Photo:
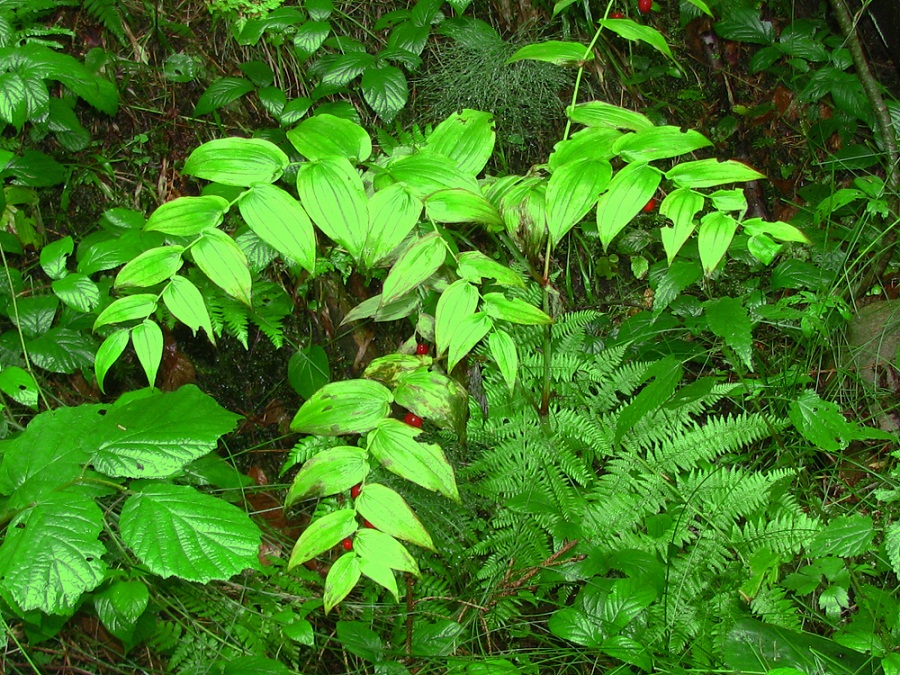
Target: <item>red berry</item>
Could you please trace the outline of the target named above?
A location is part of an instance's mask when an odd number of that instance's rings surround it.
[[[374,525],[367,520],[366,521],[365,519],[363,523],[365,528],[372,529],[376,529]]]
[[[416,428],[421,428],[423,423],[422,419],[412,413],[407,413],[405,416],[403,421],[408,425],[412,426]]]
[[[656,202],[655,198],[651,198],[642,208],[643,213],[649,213],[654,210],[656,206]]]
[[[352,550],[353,546],[352,538],[351,540],[350,538],[346,538],[342,540],[341,545],[344,550],[348,551]]]
[[[416,355],[427,355],[429,351],[429,346],[423,343],[419,343],[416,347]]]
[[[350,494],[353,499],[354,499],[358,498],[361,492],[361,484],[357,484],[353,486],[352,486],[350,490]]]
[[[638,0],[638,8],[641,13],[646,14],[650,12],[653,4],[653,0]]]
[[[616,11],[609,13],[609,18],[612,19],[621,19],[625,18],[624,14],[620,12]]]

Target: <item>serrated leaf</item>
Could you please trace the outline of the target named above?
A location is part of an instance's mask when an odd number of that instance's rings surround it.
[[[297,200],[279,187],[268,184],[258,184],[245,193],[238,202],[241,215],[254,232],[265,242],[271,246],[289,261],[293,261],[310,272],[314,271],[316,256],[315,235],[311,221]]]
[[[297,176],[297,187],[301,203],[316,225],[331,239],[345,248],[353,258],[358,260],[365,244],[368,228],[367,200],[361,178],[348,159],[341,157],[331,157],[302,165]]]
[[[343,87],[370,68],[374,62],[374,57],[363,51],[352,51],[344,54],[331,54],[320,58],[317,64],[320,68],[322,84]]]
[[[198,116],[210,113],[238,99],[242,96],[254,90],[254,84],[246,78],[224,77],[213,82],[203,93],[197,101],[193,114]]]
[[[320,452],[303,464],[285,498],[285,508],[289,507],[297,501],[311,497],[320,497],[340,493],[363,481],[370,471],[367,451],[361,448],[350,446],[338,446]]]
[[[99,540],[103,519],[103,513],[93,500],[69,489],[50,492],[39,503],[16,514],[9,523],[3,543],[0,547],[0,578],[21,611],[40,610],[49,614],[66,614],[72,610],[83,593],[92,590],[103,581],[106,565],[102,558],[106,551],[105,547]]]
[[[484,168],[491,156],[495,143],[496,135],[493,116],[489,113],[475,110],[465,109],[451,115],[439,124],[429,135],[426,141],[426,147],[436,153],[452,159],[461,171],[476,177]]]
[[[334,436],[355,433],[364,433],[374,428],[376,424],[390,413],[390,403],[394,401],[391,391],[378,382],[363,380],[345,380],[327,384],[317,391],[300,408],[291,423],[291,430],[300,433]]]
[[[404,74],[399,68],[389,65],[375,66],[367,68],[363,74],[361,85],[363,97],[379,118],[386,123],[392,122],[398,112],[403,109],[407,102],[409,97],[408,83]]]
[[[146,585],[140,581],[117,580],[100,592],[93,595],[93,603],[99,619],[105,628],[116,637],[127,645],[132,641],[138,620],[146,609],[149,603],[149,591]]]
[[[20,132],[28,117],[27,85],[19,74],[12,72],[0,73],[0,120],[11,125]]]
[[[752,324],[747,310],[739,298],[722,297],[717,299],[709,300],[704,303],[705,315],[710,330],[718,337],[724,340],[727,345],[732,348],[747,368],[752,372],[753,368],[752,357],[753,346],[752,333]]]
[[[367,436],[367,449],[386,469],[405,479],[457,501],[459,497],[453,470],[439,445],[420,443],[414,439],[421,431],[398,420],[389,418],[381,421]]]
[[[381,262],[395,250],[412,230],[418,221],[423,208],[421,200],[414,197],[400,184],[394,184],[376,192],[368,201],[369,222],[367,235],[362,254],[362,261],[366,268],[371,269]]]
[[[518,366],[518,355],[515,343],[507,333],[499,330],[493,330],[489,336],[488,341],[491,354],[501,373],[508,387],[511,396],[514,392]]]
[[[402,497],[392,489],[377,483],[369,483],[363,486],[360,494],[355,503],[356,511],[379,530],[401,540],[410,542],[433,551],[434,546],[431,538],[415,514]]]
[[[306,59],[313,55],[324,43],[331,31],[331,25],[326,21],[309,21],[298,27],[295,34],[293,43],[295,52],[301,60]]]
[[[382,303],[387,304],[395,301],[421,284],[439,269],[443,264],[447,254],[447,247],[442,237],[435,231],[422,237],[411,246],[406,249],[391,269],[383,284],[382,293]]]
[[[153,286],[170,278],[181,268],[184,262],[182,257],[185,247],[176,245],[170,245],[156,248],[146,251],[125,265],[116,277],[114,284],[115,288],[132,287],[146,287]]]
[[[288,364],[288,380],[294,390],[305,399],[309,399],[314,393],[329,382],[331,377],[328,358],[324,349],[318,345],[311,345],[294,352]]]
[[[234,138],[226,138],[209,141],[196,148],[187,159],[183,170],[185,174],[230,186],[249,187],[256,183],[272,183],[279,179],[290,162],[288,156],[274,144],[262,139]]]
[[[821,399],[814,390],[806,390],[789,405],[789,416],[794,425],[807,441],[826,452],[836,452],[846,449],[851,441],[875,437],[877,429],[867,429],[845,418],[835,403]]]
[[[22,405],[37,409],[39,390],[37,384],[31,374],[17,366],[7,366],[0,374],[0,391],[13,400]]]
[[[837,517],[830,521],[822,531],[816,534],[806,548],[810,556],[815,557],[836,556],[842,558],[849,558],[870,553],[875,533],[872,518],[864,515],[847,516]]]
[[[738,161],[732,160],[721,162],[713,158],[680,163],[665,173],[666,178],[673,181],[680,187],[703,188],[738,182],[746,182],[766,178],[763,174]]]
[[[736,230],[737,222],[730,216],[717,211],[705,215],[701,220],[697,241],[701,260],[706,276],[711,275],[722,259],[730,246]]]
[[[33,338],[45,334],[53,325],[59,305],[59,300],[53,296],[45,295],[34,295],[18,299],[16,310],[11,318],[15,324],[26,338]]]
[[[212,229],[204,232],[194,243],[190,249],[195,263],[207,277],[229,295],[249,306],[251,302],[251,291],[252,281],[246,256],[232,238],[220,230]]]
[[[304,531],[298,539],[293,548],[288,564],[288,570],[307,561],[335,546],[344,539],[352,535],[357,529],[356,511],[352,509],[342,509],[327,514],[312,522]]]
[[[454,282],[445,289],[438,300],[435,315],[435,339],[437,355],[442,355],[448,347],[453,336],[460,326],[462,321],[475,313],[479,300],[477,288],[464,279]]]
[[[229,201],[218,195],[207,195],[196,197],[180,197],[159,206],[151,215],[144,227],[146,231],[156,231],[171,235],[182,237],[193,237],[208,229],[214,228],[221,224],[230,206]]]
[[[206,454],[215,448],[220,437],[234,429],[239,416],[225,410],[211,397],[192,385],[185,385],[174,392],[162,393],[112,407],[97,425],[97,433],[100,440],[93,457],[94,466],[108,475],[135,478],[161,478],[173,475],[190,462]]]
[[[201,293],[189,279],[181,276],[174,276],[161,294],[166,306],[176,319],[188,326],[195,333],[201,327],[205,330],[210,341],[215,342],[215,336],[211,324],[210,317]]]
[[[70,374],[81,368],[92,367],[96,345],[91,337],[80,331],[64,328],[53,328],[29,344],[29,354],[34,365],[51,372]]]
[[[774,40],[774,27],[770,21],[761,21],[760,16],[760,10],[754,6],[743,6],[737,4],[727,7],[727,11],[723,15],[723,19],[714,25],[718,35],[726,39],[741,42],[766,45],[772,44]]]
[[[555,41],[546,41],[546,42],[527,45],[517,50],[506,62],[507,64],[526,59],[552,63],[559,66],[580,65],[585,61],[593,60],[593,52],[580,43]]]
[[[136,481],[131,484],[133,494],[125,501],[119,520],[119,528],[123,541],[153,573],[163,578],[173,576],[203,584],[213,580],[226,580],[248,568],[257,568],[261,532],[244,511],[218,498],[198,492],[193,487],[146,481]]]
[[[58,280],[64,277],[67,273],[66,266],[67,257],[74,251],[74,243],[70,235],[49,243],[40,250],[40,264],[47,276],[54,280]]]
[[[355,586],[361,576],[359,560],[356,554],[351,551],[343,555],[331,566],[326,577],[323,599],[324,609],[326,614],[344,599]]]
[[[163,338],[162,331],[156,323],[148,319],[131,329],[131,338],[136,354],[151,387],[154,386],[162,356],[163,346]]]
[[[370,157],[372,150],[371,140],[368,133],[360,126],[354,122],[327,114],[319,114],[305,120],[293,129],[287,132],[287,136],[291,143],[303,156],[312,161],[333,157],[343,157],[355,164],[363,162]]]

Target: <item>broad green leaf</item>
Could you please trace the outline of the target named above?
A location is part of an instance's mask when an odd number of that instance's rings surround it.
[[[288,364],[288,380],[294,390],[305,399],[309,399],[314,393],[331,380],[328,357],[324,349],[318,345],[310,345],[299,350],[293,354]]]
[[[89,462],[92,450],[90,440],[107,407],[98,405],[83,405],[76,407],[64,407],[38,414],[18,436],[0,443],[2,462],[0,466],[0,495],[11,495],[5,506],[10,514],[17,509],[27,509],[30,504],[44,501],[62,485],[74,481],[84,473],[84,467]]]
[[[628,129],[636,131],[653,128],[654,124],[643,114],[600,101],[593,101],[575,105],[577,106],[568,109],[568,116],[574,122],[580,123],[590,127],[608,127],[616,129]]]
[[[131,339],[137,356],[147,378],[150,387],[154,386],[162,356],[163,346],[163,338],[162,331],[156,323],[149,319],[145,319],[142,323],[134,327],[131,331]]]
[[[738,182],[743,182],[757,180],[765,177],[764,175],[742,163],[734,160],[729,160],[721,162],[713,158],[686,162],[677,165],[665,173],[666,178],[673,181],[679,187],[703,188]]]
[[[375,57],[363,51],[351,51],[343,54],[330,54],[319,58],[315,66],[315,70],[321,73],[321,84],[330,86],[343,87],[362,74],[375,63]]]
[[[107,548],[98,540],[102,529],[103,513],[93,500],[71,489],[50,492],[36,504],[17,513],[8,524],[4,540],[0,550],[0,574],[4,588],[13,598],[21,611],[40,610],[49,614],[66,614],[72,611],[83,593],[94,589],[103,581],[106,563],[102,560]]]
[[[448,354],[447,371],[451,371],[461,359],[469,353],[493,327],[493,323],[487,313],[483,311],[479,311],[462,319],[454,330],[450,337],[448,348]]]
[[[198,99],[193,113],[195,117],[210,113],[236,100],[242,96],[254,90],[254,84],[246,78],[232,77],[223,77],[213,82]]]
[[[420,366],[416,371],[403,373],[397,377],[393,394],[397,404],[413,412],[420,417],[425,418],[440,428],[452,430],[462,437],[465,432],[465,427],[468,416],[468,391],[453,378]]]
[[[504,222],[498,210],[480,194],[457,188],[437,191],[431,194],[425,201],[425,207],[429,218],[437,222],[450,223],[476,223],[488,226],[491,231],[502,230]]]
[[[389,568],[419,576],[419,568],[415,560],[405,547],[396,539],[390,535],[380,531],[366,528],[359,531],[354,538],[354,551],[364,560],[376,561]]]
[[[331,30],[331,26],[329,22],[325,21],[309,21],[298,27],[295,34],[293,43],[296,54],[302,60],[310,57],[323,45]]]
[[[488,342],[491,353],[509,389],[510,395],[514,393],[516,379],[518,366],[518,355],[516,346],[514,341],[506,332],[499,330],[494,330],[489,335]]]
[[[117,638],[127,645],[131,644],[138,620],[147,608],[149,601],[149,591],[146,585],[141,581],[116,580],[106,588],[93,596],[93,604],[99,618],[104,627]]]
[[[598,230],[604,249],[608,249],[610,243],[619,233],[641,210],[655,194],[661,179],[660,173],[656,168],[646,164],[628,164],[616,173],[609,185],[608,190],[599,199],[596,212]]]
[[[311,497],[320,497],[340,493],[363,481],[369,472],[368,453],[362,448],[350,446],[338,446],[320,452],[303,464],[285,498],[285,509],[296,502]]]
[[[794,226],[780,221],[768,222],[758,218],[752,218],[742,222],[741,225],[745,232],[752,236],[764,233],[777,240],[804,243],[810,243],[809,238],[800,230]]]
[[[361,89],[365,100],[380,119],[386,123],[390,123],[405,106],[409,97],[409,90],[407,80],[402,70],[393,65],[383,65],[366,68],[361,81]]]
[[[315,248],[315,235],[311,221],[296,199],[279,187],[263,183],[253,187],[242,196],[239,202],[240,213],[252,230],[265,242],[271,246],[289,261],[295,262],[308,271],[313,272],[315,268],[316,253]]]
[[[360,556],[358,559],[360,572],[389,591],[394,598],[395,602],[399,602],[399,591],[393,571],[377,557],[365,557]],[[359,535],[364,531],[360,531],[354,538],[354,550],[359,554]],[[363,530],[367,532],[374,532],[374,530]],[[371,556],[371,552],[366,554]],[[342,643],[346,648],[346,643]]]
[[[838,452],[847,448],[851,441],[882,437],[883,432],[877,429],[863,427],[855,422],[846,419],[839,408],[835,403],[821,399],[814,390],[806,390],[789,405],[789,416],[794,425],[804,438],[818,448],[826,452]]]
[[[127,345],[130,337],[130,329],[120,329],[110,334],[104,341],[99,348],[95,357],[94,368],[95,366],[95,375],[100,390],[105,393],[104,384],[105,376],[111,366],[116,362],[123,352]]]
[[[709,195],[713,209],[724,211],[729,211],[738,212],[742,214],[747,211],[748,205],[747,200],[743,189],[737,188],[723,190],[718,190]],[[762,219],[754,219],[760,221]]]
[[[279,179],[290,162],[288,156],[274,144],[262,139],[233,138],[217,139],[204,143],[193,151],[186,162],[182,173],[229,186],[249,187],[256,183],[272,183]]]
[[[384,657],[385,644],[379,634],[372,630],[369,622],[338,620],[335,625],[337,638],[344,649],[356,656],[372,663],[381,662]]]
[[[269,86],[258,89],[257,94],[263,107],[271,116],[277,119],[282,112],[287,102],[286,95],[282,89],[274,86]]]
[[[709,328],[716,336],[721,338],[737,355],[749,370],[753,371],[752,354],[753,349],[752,330],[752,324],[746,308],[739,298],[722,297],[717,299],[709,300],[704,303],[704,312]]]
[[[603,641],[604,636],[599,618],[588,615],[581,609],[574,607],[566,607],[554,612],[548,622],[548,629],[554,635],[579,645],[594,649],[599,648]]]
[[[584,128],[578,131],[569,138],[555,144],[554,149],[548,159],[548,166],[551,172],[554,172],[560,167],[566,164],[583,160],[600,161],[612,159],[616,154],[613,149],[617,140],[622,137],[622,132],[613,127],[600,126]]]
[[[159,393],[112,407],[96,425],[97,442],[92,462],[96,469],[110,476],[121,476],[131,478],[163,478],[173,475],[190,462],[214,450],[220,437],[234,429],[239,416],[224,409],[211,397],[192,385],[185,385],[173,392]]]
[[[137,294],[117,299],[103,310],[96,320],[93,327],[94,330],[104,325],[146,318],[156,311],[157,305],[157,296],[153,294]]]
[[[430,357],[393,353],[374,359],[366,368],[363,374],[363,378],[377,380],[392,389],[396,386],[398,378],[407,373],[418,370],[431,363]]]
[[[635,427],[644,417],[660,408],[674,393],[683,372],[681,363],[673,357],[667,357],[650,365],[644,375],[644,379],[653,378],[653,380],[642,389],[621,412],[616,426],[615,443],[619,443],[625,435]]]
[[[711,275],[727,251],[732,241],[738,223],[730,216],[717,211],[706,214],[702,219],[698,233],[698,244],[701,261],[706,275]]]
[[[382,303],[387,304],[393,302],[412,290],[425,281],[443,265],[448,249],[442,237],[435,231],[424,236],[404,251],[391,269],[383,284],[382,291]]]
[[[445,156],[424,149],[414,154],[400,157],[390,162],[385,173],[377,174],[375,178],[376,188],[381,189],[392,181],[404,184],[412,196],[423,200],[435,192],[442,190],[457,188],[476,193],[481,192],[475,178],[459,169],[455,161]]]
[[[524,288],[525,284],[521,274],[508,266],[495,261],[479,251],[467,251],[458,256],[457,273],[465,280],[473,283],[480,284],[483,278],[493,279],[501,286]]]
[[[677,188],[669,193],[663,200],[660,206],[660,214],[670,219],[675,227],[662,227],[660,231],[662,240],[667,256],[667,261],[670,266],[681,248],[694,231],[695,227],[694,217],[703,208],[705,199],[703,195],[688,188]]]
[[[93,365],[94,356],[96,345],[91,337],[81,331],[65,328],[53,328],[41,336],[30,342],[28,349],[33,364],[49,372],[70,374],[81,368],[87,368]]]
[[[206,230],[195,242],[190,250],[196,264],[207,277],[229,295],[249,306],[251,302],[251,277],[248,262],[245,254],[230,236],[218,229]]]
[[[600,194],[610,183],[612,168],[607,160],[581,160],[562,165],[552,174],[547,185],[545,199],[548,212],[547,223],[553,245],[558,244],[566,233],[579,222],[596,202]]]
[[[581,65],[586,61],[593,60],[593,52],[580,43],[555,41],[546,41],[546,42],[527,45],[519,49],[507,60],[507,64],[526,59],[552,63],[559,66],[576,65]]]
[[[125,265],[116,276],[114,287],[118,288],[131,287],[146,287],[153,286],[170,278],[182,267],[184,247],[176,245],[169,245],[148,250],[143,253]]]
[[[119,521],[119,528],[123,541],[151,572],[163,578],[173,576],[203,584],[213,580],[226,580],[248,568],[257,568],[261,532],[245,512],[220,498],[200,493],[192,487],[149,481],[136,481],[131,484],[132,495],[124,503]]]
[[[197,197],[180,197],[159,206],[151,215],[144,227],[146,231],[156,231],[179,237],[193,237],[209,229],[216,228],[222,223],[230,205],[228,201],[219,195],[206,195]]]
[[[362,253],[362,261],[366,268],[370,269],[378,265],[396,249],[417,224],[422,211],[422,202],[410,194],[402,184],[394,184],[376,192],[368,199],[368,209],[369,217],[367,234]]]
[[[626,577],[615,580],[610,591],[603,601],[601,618],[608,633],[617,633],[623,630],[647,608],[656,599],[657,591],[653,584],[647,583],[645,579],[636,579],[632,577]],[[607,646],[605,642],[604,651]]]
[[[304,531],[298,539],[293,548],[288,564],[288,570],[307,561],[335,546],[345,538],[350,537],[358,528],[355,509],[341,509],[327,514],[312,522]]]
[[[507,299],[502,293],[493,292],[483,295],[483,311],[490,317],[503,320],[522,325],[544,325],[553,323],[553,319],[540,309],[520,298]]]
[[[360,259],[368,231],[368,218],[367,201],[361,178],[348,159],[341,157],[333,157],[302,165],[297,176],[297,187],[301,203],[316,225],[331,239],[345,248],[355,260]]]
[[[617,34],[624,39],[634,42],[643,42],[649,45],[668,58],[674,61],[674,58],[664,36],[657,30],[650,26],[638,23],[629,19],[605,19],[597,22],[603,27]]]
[[[613,147],[613,151],[627,162],[648,162],[660,159],[670,158],[689,153],[701,148],[711,146],[711,142],[699,132],[691,129],[683,132],[679,127],[671,126],[662,126],[641,130],[637,132],[620,137]]]
[[[28,100],[26,83],[19,74],[12,72],[0,73],[0,120],[15,127],[17,131],[21,130],[28,117]]]
[[[454,282],[445,289],[438,300],[435,315],[435,339],[437,355],[442,355],[448,347],[453,336],[459,328],[463,320],[474,314],[478,306],[479,296],[477,288],[463,278]]]
[[[312,161],[335,157],[343,157],[355,164],[366,161],[372,153],[372,144],[368,133],[360,126],[354,122],[327,114],[319,114],[304,120],[296,127],[287,132],[288,139],[301,155]]]
[[[59,300],[53,296],[45,295],[31,295],[19,299],[17,305],[16,312],[11,312],[13,322],[21,331],[25,338],[34,338],[46,333],[53,325],[59,305]]]
[[[438,492],[449,498],[460,501],[453,470],[438,445],[420,443],[414,439],[421,431],[398,420],[388,418],[381,421],[367,436],[367,449],[385,468],[399,476],[432,491]]]
[[[416,293],[411,292],[392,303],[382,304],[382,295],[378,294],[364,301],[352,309],[343,319],[341,325],[365,318],[373,318],[377,321],[391,321],[406,317],[413,313],[419,306],[419,300]]]
[[[22,405],[37,409],[39,389],[32,375],[24,369],[17,366],[7,366],[0,374],[0,391],[18,403]]]
[[[326,614],[344,599],[356,585],[361,575],[358,556],[353,552],[344,553],[331,567],[326,577],[323,598],[324,609]]]
[[[658,282],[654,302],[654,316],[660,315],[681,292],[699,280],[702,276],[702,270],[700,265],[696,260],[690,261],[677,261],[672,263]]]
[[[448,157],[453,160],[461,171],[476,177],[484,168],[492,154],[496,137],[493,117],[490,113],[466,109],[451,115],[437,126],[427,138],[426,147],[433,152]]]
[[[770,238],[767,234],[762,233],[749,237],[746,243],[748,252],[765,265],[770,265],[783,248],[783,244],[777,243]]]
[[[74,250],[74,243],[72,237],[67,236],[50,243],[44,246],[40,252],[40,264],[47,276],[54,280],[58,280],[66,276],[67,272],[66,267],[66,262],[68,257]]]
[[[291,430],[300,433],[333,436],[367,432],[374,428],[380,420],[388,416],[393,397],[389,389],[377,382],[366,380],[345,380],[327,384],[317,391],[301,406],[291,423]]]
[[[362,487],[360,495],[356,500],[355,505],[357,512],[377,529],[398,539],[409,542],[434,551],[434,546],[431,538],[417,517],[402,497],[392,489],[377,483],[368,483]]]
[[[64,304],[82,313],[90,313],[100,304],[100,290],[97,284],[84,274],[75,272],[52,282],[51,286],[54,293]]]
[[[189,279],[181,276],[174,276],[163,291],[162,296],[164,303],[173,316],[186,325],[196,334],[197,330],[202,326],[211,342],[215,343],[215,336],[211,324],[210,317],[201,293]]]
[[[823,531],[816,534],[806,548],[810,556],[815,557],[835,556],[843,558],[848,558],[868,554],[872,549],[872,544],[875,534],[871,516],[857,515],[837,517],[830,521]]]
[[[723,19],[715,24],[716,33],[726,39],[755,44],[768,45],[773,44],[775,32],[772,22],[760,20],[760,10],[756,6],[750,5],[735,4],[727,7],[727,11],[723,13]]]

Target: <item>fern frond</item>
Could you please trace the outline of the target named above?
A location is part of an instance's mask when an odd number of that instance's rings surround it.
[[[100,23],[124,44],[126,39],[123,21],[119,8],[119,0],[82,0],[83,6],[87,13]]]

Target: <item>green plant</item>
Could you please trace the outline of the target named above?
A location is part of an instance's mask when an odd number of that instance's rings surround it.
[[[0,551],[0,594],[5,612],[40,627],[40,613],[67,619],[90,592],[101,619],[115,635],[130,644],[149,599],[146,583],[154,576],[179,578],[204,583],[214,579],[226,579],[256,565],[261,532],[244,511],[192,486],[231,474],[238,485],[241,481],[233,469],[212,453],[219,438],[233,429],[238,417],[222,409],[214,400],[189,384],[173,393],[132,392],[110,405],[85,405],[42,412],[18,436],[0,443],[0,493],[3,499],[0,521],[6,526]]]

